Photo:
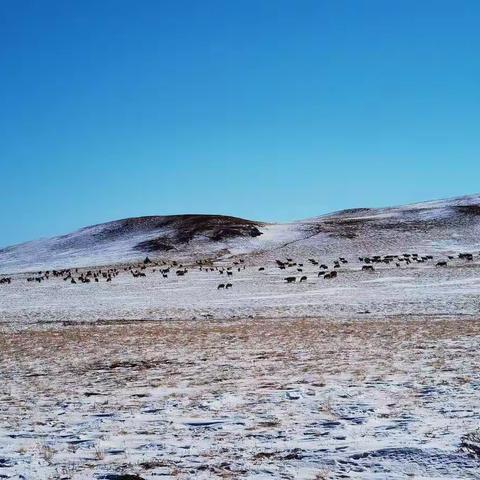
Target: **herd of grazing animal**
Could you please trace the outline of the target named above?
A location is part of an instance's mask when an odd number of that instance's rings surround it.
[[[433,260],[433,255],[420,255],[416,253],[403,253],[405,254],[385,255],[379,255],[358,257],[358,260],[364,264],[360,267],[362,272],[375,272],[375,265],[395,263],[397,269],[403,265],[410,265],[416,263],[425,263]],[[349,263],[345,257],[340,257],[333,261],[333,266],[330,271],[327,265],[313,258],[308,259],[311,265],[318,267],[317,277],[321,277],[328,280],[337,278],[338,274],[337,270],[344,265]],[[275,260],[276,266],[283,271],[289,268],[295,268],[299,272],[303,272],[303,268],[304,264],[295,262],[292,258],[287,258],[286,261],[279,260]],[[460,253],[457,258],[469,261],[473,260],[475,254],[469,253]],[[297,282],[297,277],[291,275],[284,278],[284,281],[289,284]],[[444,267],[448,266],[448,262],[443,260],[436,263],[435,267]],[[298,283],[306,282],[308,277],[302,274]],[[454,256],[449,256],[448,259],[454,259]],[[264,270],[263,266],[258,270]]]
[[[333,261],[333,268],[330,272],[328,265],[320,262],[313,258],[308,259],[311,265],[319,268],[317,275],[317,277],[322,277],[325,279],[331,279],[336,278],[338,274],[336,269],[340,268],[341,264],[346,264],[349,262],[343,257],[339,257],[339,259]],[[304,263],[297,263],[291,258],[287,258],[286,261],[279,260],[275,260],[277,267],[282,270],[285,270],[289,268],[295,268],[297,272],[303,273],[304,267]],[[298,277],[294,276],[288,276],[283,279],[288,283],[296,283]],[[301,275],[298,283],[306,282],[309,278],[305,275]],[[263,266],[261,270],[264,270]]]
[[[230,266],[214,265],[214,260],[197,260],[195,265],[187,267],[176,261],[152,261],[147,257],[143,262],[122,267],[124,272],[129,272],[133,278],[144,278],[151,274],[160,274],[167,280],[172,269],[177,277],[184,277],[192,270],[218,274],[233,278],[235,272],[240,272],[246,268],[244,259],[234,260]],[[72,284],[84,284],[92,282],[97,283],[101,281],[110,282],[121,273],[121,267],[109,267],[111,268],[83,269],[68,269],[39,271],[30,276],[26,277],[27,282],[33,282],[40,283],[53,278],[60,278]],[[433,255],[420,255],[416,253],[403,253],[405,254],[363,256],[357,258],[362,264],[360,270],[364,272],[375,272],[375,266],[394,263],[396,267],[407,266],[417,263],[425,263],[433,260]],[[282,279],[288,284],[299,283],[306,283],[309,279],[303,272],[306,263],[298,262],[291,258],[286,258],[286,261],[277,259],[274,264],[278,269],[303,273],[299,277],[292,273]],[[331,268],[325,263],[313,258],[307,260],[311,266],[318,268],[317,277],[329,280],[337,278],[339,269],[350,262],[344,257],[333,260]],[[464,261],[471,262],[474,258],[474,253],[459,253],[456,258]],[[435,263],[435,267],[448,267],[449,261],[455,259],[454,255],[448,255],[448,260],[440,260]],[[234,287],[232,282],[224,282],[217,285],[217,290],[228,290]],[[2,276],[0,280],[0,285],[10,285],[13,277]],[[265,272],[266,266],[255,267],[258,272]]]

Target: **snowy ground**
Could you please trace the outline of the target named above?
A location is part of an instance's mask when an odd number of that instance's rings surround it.
[[[4,328],[24,328],[31,325],[70,321],[89,322],[101,320],[131,319],[144,320],[191,319],[213,318],[220,319],[307,317],[349,318],[362,314],[368,317],[379,317],[417,314],[437,316],[477,316],[480,312],[480,257],[477,253],[472,262],[458,259],[450,260],[447,268],[435,267],[436,261],[446,258],[444,254],[426,263],[397,267],[393,264],[376,266],[373,273],[361,271],[361,263],[353,257],[347,257],[350,263],[340,266],[337,279],[327,280],[317,277],[318,267],[303,259],[303,272],[297,272],[297,267],[279,270],[272,261],[265,263],[265,271],[258,270],[260,264],[250,265],[229,277],[216,271],[200,271],[198,267],[190,268],[185,276],[177,277],[172,270],[167,279],[163,278],[158,269],[146,268],[146,277],[136,278],[124,271],[109,284],[102,280],[98,283],[74,284],[56,277],[40,283],[26,281],[27,274],[14,276],[10,285],[0,285],[0,321]],[[307,276],[307,281],[303,283],[287,284],[283,278],[290,275]],[[217,290],[218,284],[230,282],[234,285],[230,290]],[[332,267],[332,259],[325,259],[327,263]]]
[[[316,277],[319,267],[297,257],[305,266],[279,270],[268,257],[250,258],[231,276],[189,266],[186,276],[165,278],[151,267],[144,270],[146,277],[136,278],[124,270],[110,282],[80,284],[52,277],[40,283],[25,281],[30,274],[13,275],[10,284],[0,284],[0,478],[25,479],[99,479],[115,473],[128,473],[144,479],[167,478],[335,479],[480,478],[480,461],[459,450],[464,435],[480,428],[479,396],[480,392],[480,256],[475,252],[474,260],[448,259],[448,267],[435,267],[436,262],[447,258],[447,251],[424,263],[375,265],[375,272],[361,272],[361,263],[353,256],[338,269],[338,278],[329,280]],[[305,283],[285,284],[285,276],[308,276]],[[218,283],[232,282],[230,290],[217,290]],[[233,265],[225,260],[215,267]]]
[[[333,479],[480,478],[480,462],[459,450],[462,435],[480,427],[478,404],[480,385],[480,321],[463,319],[329,320],[319,319],[141,322],[61,326],[57,324],[47,329],[5,333],[0,339],[0,475],[4,478],[48,479],[82,479],[105,478],[114,473],[135,474],[144,479],[169,478]]]

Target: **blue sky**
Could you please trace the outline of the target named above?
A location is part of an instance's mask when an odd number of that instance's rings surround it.
[[[0,171],[2,198],[0,204],[0,246],[66,232],[83,226],[129,216],[184,213],[221,213],[263,220],[294,220],[349,207],[390,205],[480,192],[480,1],[294,0],[185,1],[67,0],[50,1],[4,0],[0,4]]]

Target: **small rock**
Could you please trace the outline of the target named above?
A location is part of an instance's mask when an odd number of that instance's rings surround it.
[[[460,446],[460,450],[468,454],[477,458],[480,458],[480,430],[476,430],[478,431],[471,432],[467,434],[462,437]]]
[[[293,391],[288,391],[286,394],[287,398],[291,400],[297,400],[301,398],[301,394],[299,392]]]

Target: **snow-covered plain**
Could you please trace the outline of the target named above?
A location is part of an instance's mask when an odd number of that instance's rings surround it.
[[[351,318],[361,314],[381,319],[387,316],[414,315],[473,317],[480,313],[480,256],[477,252],[473,261],[451,259],[447,268],[435,267],[436,261],[447,257],[441,254],[426,263],[405,265],[397,268],[395,264],[375,265],[375,272],[361,272],[362,263],[358,259],[347,257],[349,264],[342,264],[335,279],[327,280],[317,276],[318,267],[305,262],[300,274],[296,266],[280,271],[272,262],[264,264],[262,272],[257,265],[249,265],[227,277],[225,272],[200,270],[198,266],[187,266],[188,274],[176,277],[173,268],[167,279],[163,277],[158,267],[148,267],[144,270],[146,277],[134,278],[130,272],[120,269],[120,274],[108,283],[102,279],[97,283],[73,284],[60,278],[51,278],[40,283],[25,281],[30,274],[14,275],[10,285],[0,285],[0,324],[9,329],[23,329],[29,326],[37,328],[48,323],[87,322],[118,320],[156,320],[266,318],[317,317],[328,318]],[[287,284],[284,279],[291,275],[308,277],[304,283]],[[220,283],[232,282],[233,288],[217,290]],[[222,261],[217,268],[229,265]]]
[[[480,386],[480,322],[473,320],[418,318],[387,320],[352,320],[300,319],[146,322],[53,326],[49,329],[6,333],[0,337],[0,372],[2,388],[0,396],[0,472],[5,478],[56,479],[120,478],[105,474],[134,474],[143,479],[168,478],[332,479],[337,478],[379,479],[472,479],[480,477],[480,461],[461,450],[463,436],[479,427],[478,397]]]
[[[49,479],[92,479],[125,472],[143,478],[196,478],[321,479],[480,478],[480,460],[462,450],[462,437],[480,428],[479,396],[480,296],[480,196],[385,209],[345,211],[289,224],[268,224],[229,218],[148,217],[90,227],[68,235],[0,250],[0,269],[11,283],[0,283],[0,478]],[[46,279],[38,270],[74,267],[73,278],[114,267],[120,272],[109,283],[100,275],[99,282],[71,283],[66,273]],[[426,259],[374,264],[375,272],[363,271],[360,257],[406,253]],[[336,268],[337,278],[323,279],[311,258],[332,268],[339,256],[347,259]],[[148,254],[155,263],[132,268],[146,274],[135,279],[130,269]],[[291,258],[292,265],[281,271],[274,260]],[[189,271],[182,276],[175,275],[174,258]],[[163,251],[141,250],[152,242]],[[471,252],[473,259],[458,258],[461,252]],[[286,276],[297,276],[294,284],[285,283]],[[44,277],[42,281],[27,282],[28,277]],[[171,266],[167,279],[159,271]],[[228,282],[233,286],[228,290],[216,288]],[[210,263],[199,268],[198,261],[207,259]]]

